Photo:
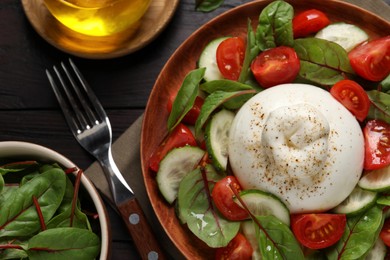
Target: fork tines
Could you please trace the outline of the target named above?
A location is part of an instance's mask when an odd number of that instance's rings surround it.
[[[47,69],[46,73],[57,99],[67,121],[73,132],[80,133],[93,127],[93,125],[97,125],[105,120],[107,117],[100,103],[92,91],[84,78],[71,59],[69,59],[70,69],[62,62],[60,68],[53,66],[53,69],[57,77],[57,81]]]

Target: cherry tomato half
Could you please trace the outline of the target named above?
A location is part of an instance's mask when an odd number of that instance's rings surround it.
[[[352,67],[357,74],[362,77],[369,80],[374,81],[379,81],[384,79],[390,72],[390,36],[386,36],[358,46],[349,52],[348,56]]]
[[[238,80],[242,67],[245,55],[245,48],[246,50],[245,42],[242,38],[238,37],[232,37],[228,38],[220,43],[217,49],[216,55],[217,63],[219,69],[224,78],[232,80]]]
[[[182,147],[186,145],[196,146],[197,144],[195,139],[191,131],[188,127],[183,124],[179,124],[168,136],[152,155],[149,161],[149,166],[153,171],[157,172],[159,168],[160,161],[164,158],[166,154],[174,148]]]
[[[379,236],[385,244],[386,246],[390,247],[390,218],[386,219],[383,226]]]
[[[253,250],[251,245],[247,239],[246,240],[245,236],[240,233],[238,233],[228,244],[227,246],[222,248],[218,248],[216,251],[215,259],[218,260],[223,260],[227,259],[232,260],[248,260],[252,259]]]
[[[320,249],[328,247],[336,243],[342,236],[344,232],[346,225],[346,214],[334,214],[320,213],[316,214],[314,213],[312,214],[299,214],[291,216],[291,224],[292,230],[295,236],[300,243],[306,247],[313,249]]]
[[[212,197],[216,207],[221,213],[224,217],[228,219],[233,221],[247,219],[249,216],[246,210],[241,207],[236,203],[234,201],[235,194],[232,189],[235,189],[236,193],[240,192],[241,188],[237,180],[234,176],[227,176],[216,183],[212,191]]]
[[[190,111],[185,115],[182,121],[183,123],[191,125],[195,125],[197,119],[199,115],[204,102],[204,99],[198,96],[197,96],[195,100],[194,104]],[[172,110],[173,102],[174,102],[175,96],[170,96],[169,100],[168,101],[167,107],[169,114]]]
[[[381,168],[390,165],[390,125],[382,121],[378,120],[369,120],[363,130],[364,137],[365,141],[365,150],[364,169],[369,170],[373,170]]]
[[[322,12],[318,10],[314,9],[310,9],[298,14],[294,17],[292,21],[293,27],[293,33],[295,38],[304,37],[317,32],[323,28],[330,24],[330,22],[327,16]]]
[[[358,120],[362,122],[367,116],[369,111],[370,105],[370,101],[368,96],[364,89],[357,83],[351,80],[341,80],[334,85],[330,90],[331,95],[337,100],[345,106]]]
[[[289,47],[281,46],[279,47],[273,48],[262,52],[254,59],[251,65],[251,70],[254,76],[260,85],[265,88],[271,87],[279,84],[288,83],[292,82],[298,74],[300,69],[300,62],[298,57],[294,49]]]

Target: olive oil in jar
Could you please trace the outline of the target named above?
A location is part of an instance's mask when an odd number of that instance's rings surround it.
[[[133,30],[139,25],[139,21],[148,9],[151,0],[43,0],[52,15],[59,21],[68,28],[79,33],[91,36],[109,36],[123,31],[132,29]]]

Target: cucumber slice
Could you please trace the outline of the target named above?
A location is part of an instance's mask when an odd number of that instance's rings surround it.
[[[222,109],[213,116],[209,123],[206,127],[206,133],[205,137],[206,141],[206,146],[215,167],[217,171],[226,171],[228,156],[228,141],[230,129],[233,120],[236,115],[232,112],[226,109]]]
[[[204,76],[204,80],[207,81],[222,79],[224,78],[221,73],[218,67],[216,57],[216,52],[218,47],[221,42],[230,37],[222,37],[215,39],[208,44],[204,49],[202,52],[198,61],[198,67],[200,68],[205,67],[206,69]]]
[[[360,213],[366,210],[376,203],[377,197],[377,193],[372,191],[365,190],[361,188],[357,185],[352,192],[343,202],[333,209],[335,213],[351,215],[355,215]]]
[[[260,260],[262,259],[261,254],[259,247],[259,243],[256,236],[256,231],[254,226],[254,222],[252,220],[248,220],[246,221],[242,221],[241,226],[242,232],[243,234],[251,245],[253,250],[252,256],[252,260]]]
[[[373,247],[364,259],[367,260],[379,260],[386,259],[387,252],[387,248],[382,239],[378,238],[377,239],[377,240]]]
[[[279,198],[272,194],[258,190],[251,189],[249,190],[244,190],[240,193],[240,197],[248,209],[253,215],[257,216],[268,215],[272,215],[274,216],[284,223],[289,226],[290,224],[290,212],[286,206]],[[242,207],[242,205],[236,197],[234,201]]]
[[[361,179],[359,181],[357,185],[363,189],[380,192],[381,191],[385,191],[390,189],[390,167],[386,167],[381,169],[370,171],[365,172]]]
[[[185,146],[183,147],[174,149],[167,154],[160,163],[159,169],[157,173],[156,180],[160,191],[168,203],[172,204],[177,196],[178,189],[180,182],[185,175],[193,170],[197,165],[204,155],[205,151],[197,147],[189,146]]]
[[[319,31],[314,37],[334,42],[341,46],[348,52],[361,43],[368,40],[369,38],[368,34],[363,30],[355,25],[354,25],[341,22],[337,23],[331,24]]]

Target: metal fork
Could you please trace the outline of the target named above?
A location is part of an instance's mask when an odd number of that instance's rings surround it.
[[[56,66],[52,66],[58,81],[56,81],[48,69],[46,72],[47,76],[62,110],[71,131],[81,146],[95,157],[102,167],[110,187],[114,200],[115,204],[123,219],[127,227],[142,258],[143,259],[161,259],[165,258],[162,251],[157,242],[141,208],[132,190],[123,177],[113,159],[111,151],[112,137],[112,132],[110,122],[102,106],[82,75],[70,58],[69,60],[71,70],[61,61],[62,72]]]

